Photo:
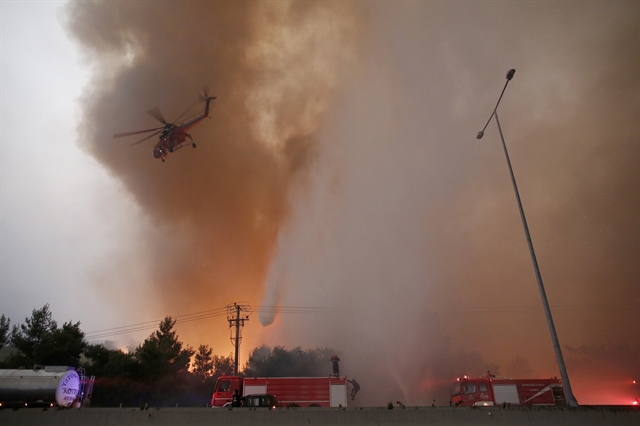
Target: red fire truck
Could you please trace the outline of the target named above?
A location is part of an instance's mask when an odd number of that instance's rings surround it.
[[[552,405],[565,406],[566,402],[561,379],[556,378],[538,379],[514,379],[497,377],[488,373],[478,378],[471,378],[464,376],[458,379],[451,395],[451,403],[457,406],[480,406],[507,405]]]
[[[233,394],[236,389],[242,397],[258,394],[269,394],[276,397],[280,405],[285,406],[295,405],[303,407],[313,406],[332,407],[347,407],[347,380],[345,376],[313,377],[256,377],[222,376],[218,379],[212,398],[211,407],[221,407],[232,401]]]

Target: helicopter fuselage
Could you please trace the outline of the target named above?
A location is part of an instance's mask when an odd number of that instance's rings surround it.
[[[159,140],[153,148],[153,154],[154,158],[159,159],[164,159],[168,154],[173,152],[187,145],[186,140],[187,136],[191,140],[191,144],[195,145],[190,135],[184,132],[170,132],[167,136],[160,136]]]
[[[152,150],[154,158],[163,160],[167,155],[187,145],[187,138],[189,139],[192,147],[195,149],[196,145],[191,136],[187,131],[200,122],[209,116],[210,102],[217,98],[208,96],[205,89],[203,98],[205,102],[204,112],[196,116],[177,125],[166,121],[158,108],[153,108],[147,112],[163,124],[163,126],[150,129],[128,132],[114,134],[114,139],[147,133],[155,132],[130,145],[136,145],[158,134],[158,141]]]
[[[203,120],[208,117],[209,111],[209,105],[211,100],[215,99],[215,97],[211,98],[207,98],[204,112],[178,125],[173,125],[162,131],[159,136],[159,140],[153,148],[153,156],[157,159],[161,159],[164,163],[164,159],[168,154],[173,152],[188,145],[187,138],[190,140],[190,143],[194,149],[196,145],[191,136],[187,131]]]

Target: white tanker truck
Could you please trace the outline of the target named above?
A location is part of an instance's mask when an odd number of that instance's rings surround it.
[[[77,398],[81,396],[83,385],[80,375],[71,367],[45,366],[31,370],[21,369],[0,369],[0,407],[17,406],[27,407],[32,406],[53,406],[70,407]]]

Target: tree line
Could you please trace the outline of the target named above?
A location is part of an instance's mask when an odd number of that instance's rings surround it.
[[[10,347],[9,354],[0,360],[0,368],[10,369],[21,368],[29,369],[37,365],[62,365],[84,369],[87,376],[96,376],[92,400],[92,406],[157,406],[205,406],[210,402],[218,376],[233,374],[234,362],[232,355],[224,356],[216,355],[208,345],[201,345],[195,350],[180,341],[174,328],[177,321],[169,316],[163,319],[155,331],[133,350],[126,352],[119,349],[111,349],[103,344],[88,344],[78,322],[65,322],[60,328],[54,319],[47,303],[40,309],[34,309],[31,316],[23,324],[11,326],[10,319],[0,315],[0,348]],[[334,351],[328,348],[308,350],[297,348],[289,350],[279,346],[272,348],[264,345],[252,350],[241,374],[251,376],[320,376],[330,374],[329,358]]]

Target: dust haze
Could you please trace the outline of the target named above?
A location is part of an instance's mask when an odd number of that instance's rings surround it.
[[[360,403],[446,404],[449,384],[458,374],[481,375],[488,369],[501,374],[559,375],[496,124],[490,123],[481,142],[474,137],[490,115],[510,67],[517,71],[498,110],[574,392],[580,403],[624,403],[623,381],[640,375],[640,232],[639,59],[640,11],[634,2],[367,2],[234,2],[88,3],[69,3],[65,15],[70,33],[77,39],[95,75],[83,98],[82,145],[123,182],[148,218],[137,231],[143,234],[135,261],[122,262],[119,255],[95,275],[107,294],[125,294],[138,286],[148,288],[137,315],[188,313],[243,301],[258,305],[336,307],[322,315],[262,315],[245,328],[244,350],[262,344],[311,347],[327,346],[339,349],[341,371],[361,383]],[[114,133],[157,126],[145,111],[157,105],[167,118],[179,116],[205,85],[217,97],[209,119],[190,131],[199,148],[180,150],[161,163],[151,157],[152,142],[132,147],[111,139]],[[218,353],[230,352],[224,320],[178,330],[189,344],[210,343]],[[607,395],[590,394],[591,369],[608,363],[615,359]],[[113,277],[145,277],[138,282]]]

